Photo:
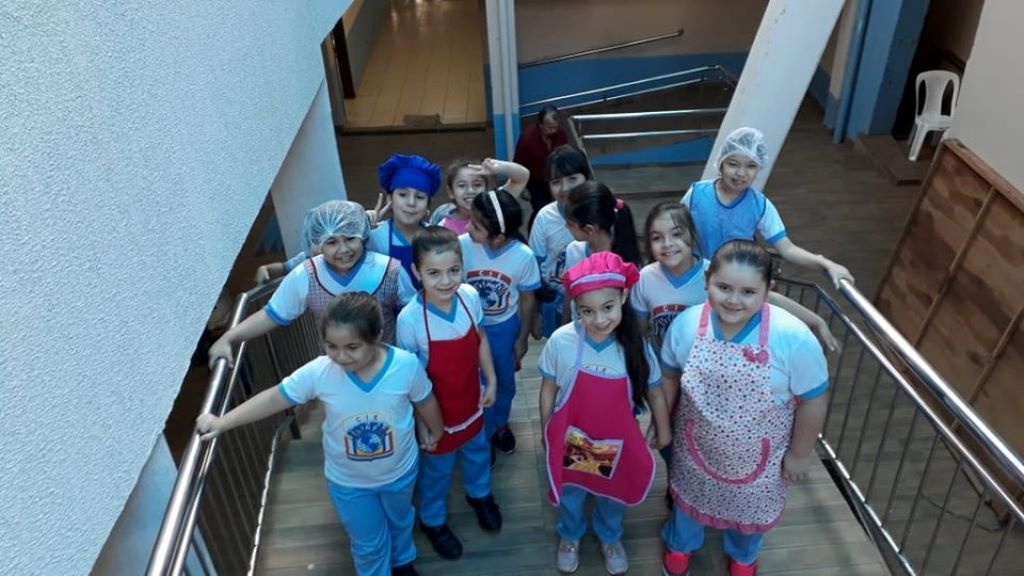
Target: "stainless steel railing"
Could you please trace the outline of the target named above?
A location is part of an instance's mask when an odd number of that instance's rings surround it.
[[[900,335],[854,287],[844,281],[839,291],[856,312],[854,321],[818,285],[794,280],[779,280],[780,291],[822,315],[842,342],[842,350],[830,363],[832,388],[827,423],[818,443],[837,480],[892,568],[911,574],[963,574],[1024,573],[1024,512],[1013,494],[1021,484],[1021,460]],[[936,411],[937,404],[946,407],[954,421]],[[954,431],[954,425],[966,431],[973,443]]]
[[[148,576],[181,574],[190,551],[194,551],[205,574],[251,574],[255,563],[267,492],[280,437],[290,425],[297,436],[293,413],[289,411],[221,436],[209,442],[202,442],[194,432],[179,465],[178,475],[147,569]],[[286,375],[320,353],[320,341],[312,315],[308,312],[290,325],[239,346],[234,367],[230,369],[222,358],[216,362],[200,412],[222,414],[256,394],[275,385]],[[230,326],[234,326],[268,301],[279,281],[249,290],[238,297]],[[197,545],[197,525],[203,545]]]
[[[680,28],[672,32],[644,38],[597,48],[580,51],[560,56],[525,63],[518,65],[519,69],[523,69],[582,57],[652,43],[682,36],[684,32],[684,28]]]

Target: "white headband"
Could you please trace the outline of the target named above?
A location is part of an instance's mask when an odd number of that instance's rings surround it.
[[[489,190],[488,195],[489,199],[495,210],[499,222],[500,234],[506,234],[505,225],[505,221],[497,195],[494,190]]]

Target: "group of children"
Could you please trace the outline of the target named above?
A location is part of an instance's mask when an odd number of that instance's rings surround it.
[[[518,372],[531,335],[547,338],[537,367],[542,378],[539,402],[551,502],[558,507],[557,569],[570,574],[578,569],[580,542],[587,529],[586,502],[595,500],[591,520],[609,574],[625,574],[630,564],[622,540],[624,512],[647,497],[656,467],[651,448],[660,449],[669,469],[672,514],[661,532],[666,546],[662,570],[668,576],[688,574],[690,555],[701,547],[705,525],[723,529],[731,575],[753,574],[764,533],[777,522],[785,505],[786,483],[806,477],[824,416],[827,369],[821,346],[835,348],[826,323],[814,313],[772,291],[772,262],[754,238],[757,233],[787,260],[823,269],[836,282],[853,279],[845,268],[792,244],[771,201],[750,187],[767,154],[759,132],[744,128],[730,135],[718,156],[721,177],[693,185],[680,202],[659,203],[647,216],[643,234],[650,263],[643,267],[630,209],[592,174],[585,154],[569,145],[557,147],[548,155],[546,176],[554,201],[538,211],[527,241],[522,235],[523,212],[516,198],[530,177],[522,165],[494,160],[454,162],[444,178],[451,201],[428,213],[429,202],[442,185],[441,168],[419,156],[394,155],[379,167],[380,183],[386,195],[373,211],[348,201],[330,201],[308,212],[303,226],[309,255],[260,270],[258,281],[285,274],[268,305],[223,335],[210,349],[211,362],[231,356],[233,345],[291,322],[308,309],[319,319],[325,354],[223,416],[201,415],[196,428],[206,438],[317,398],[325,408],[323,438],[328,491],[349,537],[357,574],[374,576],[415,574],[412,531],[416,519],[440,557],[452,559],[462,555],[462,543],[447,525],[447,496],[458,459],[466,500],[484,531],[500,531],[503,517],[491,491],[496,452],[513,453],[517,442],[508,425]],[[642,431],[636,417],[650,413],[650,428]]]

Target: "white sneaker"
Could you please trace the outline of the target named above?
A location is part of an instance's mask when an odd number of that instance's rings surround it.
[[[605,561],[605,567],[608,573],[612,575],[619,575],[624,574],[629,570],[628,558],[625,549],[621,542],[613,542],[615,543],[602,544],[601,548]]]
[[[557,551],[557,568],[560,572],[567,573],[572,573],[576,572],[579,566],[579,541],[567,540],[560,541]]]

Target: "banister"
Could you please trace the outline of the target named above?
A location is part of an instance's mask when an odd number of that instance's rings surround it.
[[[530,62],[518,65],[519,69],[528,68],[578,58],[585,56],[617,50],[664,40],[676,37],[682,36],[684,32],[684,28],[680,28],[673,32],[621,43],[582,51]]]

